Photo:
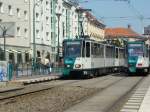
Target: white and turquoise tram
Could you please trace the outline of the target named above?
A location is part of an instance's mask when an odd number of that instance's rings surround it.
[[[104,44],[90,39],[88,38],[81,38],[77,39],[67,39],[63,41],[63,52],[64,64],[65,68],[63,74],[65,76],[74,75],[74,76],[78,75],[91,76],[98,75],[109,72],[113,72],[115,67],[119,68],[120,67],[124,65],[124,60],[120,58],[118,65],[115,66],[115,46],[113,45]],[[118,54],[119,56],[119,51]],[[122,62],[120,61],[123,60]],[[119,50],[121,50],[120,48]],[[122,50],[123,52],[123,49]]]
[[[145,42],[136,41],[134,42],[128,42],[127,46],[128,56],[128,72],[130,73],[143,72],[148,73],[149,71],[149,64],[150,66],[149,59],[149,49],[148,45],[145,44]]]

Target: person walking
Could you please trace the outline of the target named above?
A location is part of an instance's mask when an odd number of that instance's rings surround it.
[[[48,67],[49,65],[48,71],[50,75],[52,70],[50,58],[49,60]]]

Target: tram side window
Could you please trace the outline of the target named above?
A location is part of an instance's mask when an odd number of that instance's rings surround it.
[[[149,55],[149,52],[148,54],[149,50],[150,49],[146,48],[146,57],[150,56]]]
[[[150,49],[148,49],[149,57],[149,61],[150,59]]]
[[[90,53],[94,56],[92,57],[98,57],[99,55],[99,47],[97,43],[92,43],[91,46],[92,51],[91,52],[93,53]]]
[[[86,57],[90,57],[90,43],[88,42],[86,42]]]
[[[85,42],[83,41],[82,53],[82,57],[85,57]]]
[[[116,48],[116,52],[115,55],[116,53],[116,58],[118,58],[118,48]]]
[[[110,49],[107,45],[106,47],[106,58],[109,58],[110,56]]]
[[[112,58],[113,56],[113,47],[111,46],[107,46],[106,49],[106,58]]]
[[[120,49],[119,52],[119,58],[122,59],[120,58],[125,58],[124,49]]]
[[[95,45],[97,46],[96,49],[96,56],[99,57],[100,57],[100,44]]]
[[[95,53],[95,49],[94,51],[95,48],[94,43],[91,43],[91,54],[94,55]]]
[[[149,45],[145,45],[145,49],[144,47],[145,51],[145,57],[148,57],[149,55],[148,51],[149,53],[148,46]]]
[[[104,56],[104,46],[102,45],[100,45],[100,50],[99,48],[100,52],[100,57],[103,58]]]

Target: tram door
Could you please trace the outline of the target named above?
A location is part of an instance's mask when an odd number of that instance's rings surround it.
[[[91,68],[91,43],[90,42],[86,42],[86,43],[85,47],[86,45],[85,53],[85,64],[84,62],[86,69]]]

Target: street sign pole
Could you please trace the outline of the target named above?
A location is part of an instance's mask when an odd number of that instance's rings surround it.
[[[36,3],[35,5],[35,0],[34,0],[33,9],[33,67],[35,71],[36,56],[36,49],[35,36],[35,9]]]
[[[5,37],[7,30],[4,26],[3,32],[4,44],[4,61],[6,61],[6,35]]]
[[[5,62],[6,60],[6,38],[8,37],[9,38],[14,37],[15,29],[14,31],[15,27],[15,23],[13,22],[0,22],[0,37],[5,39],[2,40],[4,41],[3,44],[3,57],[2,57]]]
[[[56,13],[56,14],[58,21],[58,40],[57,53],[57,62],[59,63],[60,60],[59,57],[60,59],[59,54],[59,49],[60,47],[59,42],[60,30],[59,26],[60,22],[59,24],[60,20],[61,13],[60,15],[60,13]]]

